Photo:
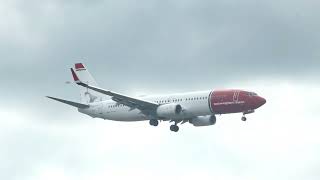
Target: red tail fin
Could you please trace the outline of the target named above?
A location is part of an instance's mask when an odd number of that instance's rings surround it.
[[[74,80],[76,84],[81,85],[80,90],[81,99],[81,103],[90,103],[103,100],[104,95],[103,95],[100,93],[92,91],[87,88],[86,89],[86,85],[90,85],[93,86],[98,87],[98,85],[94,79],[91,75],[86,67],[83,63],[76,63],[74,66],[74,68],[71,68],[72,75]]]

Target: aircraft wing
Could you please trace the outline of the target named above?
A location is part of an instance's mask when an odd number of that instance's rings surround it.
[[[103,94],[107,95],[112,97],[112,100],[116,101],[117,103],[125,105],[131,108],[131,110],[136,109],[136,108],[142,111],[143,113],[148,110],[152,110],[156,109],[159,105],[159,104],[140,99],[133,97],[128,96],[118,93],[107,90],[84,83],[80,80],[72,68],[71,67],[72,74],[74,79],[77,84],[84,87]]]

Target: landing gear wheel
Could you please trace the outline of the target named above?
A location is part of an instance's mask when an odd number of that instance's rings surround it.
[[[241,119],[242,121],[246,121],[247,119],[244,115]]]
[[[178,132],[179,131],[179,127],[176,125],[171,125],[170,128],[170,130],[174,132]]]
[[[154,119],[151,119],[149,122],[150,125],[153,126],[158,126],[159,123],[158,120]]]

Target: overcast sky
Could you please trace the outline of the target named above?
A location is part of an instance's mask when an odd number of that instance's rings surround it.
[[[266,1],[239,0],[136,0],[70,0],[66,1],[58,0],[0,0],[0,6],[0,166],[0,179],[15,180],[25,179],[29,180],[56,179],[66,180],[113,179],[215,179],[219,180],[252,179],[304,179],[313,180],[320,179],[320,122],[318,117],[320,104],[320,10],[320,0],[270,0]],[[45,99],[45,94],[79,101],[78,86],[64,83],[71,80],[69,69],[76,61],[85,63],[101,87],[130,95],[172,93],[219,88],[237,88],[255,91],[267,99],[267,104],[249,116],[245,123],[240,120],[241,114],[219,116],[216,126],[196,128],[189,124],[182,125],[179,133],[171,133],[167,122],[161,123],[159,127],[151,127],[147,122],[125,123],[92,119],[78,112],[73,108]]]

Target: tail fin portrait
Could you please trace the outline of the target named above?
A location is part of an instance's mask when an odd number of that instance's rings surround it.
[[[71,69],[72,75],[75,82],[82,82],[89,85],[93,86],[98,87],[98,85],[90,73],[87,69],[84,64],[80,63],[76,63],[74,69],[75,67],[75,72],[72,67]],[[81,103],[85,103],[87,104],[95,102],[98,102],[103,100],[104,95],[95,91],[93,91],[89,89],[84,87],[80,87],[80,93]]]

